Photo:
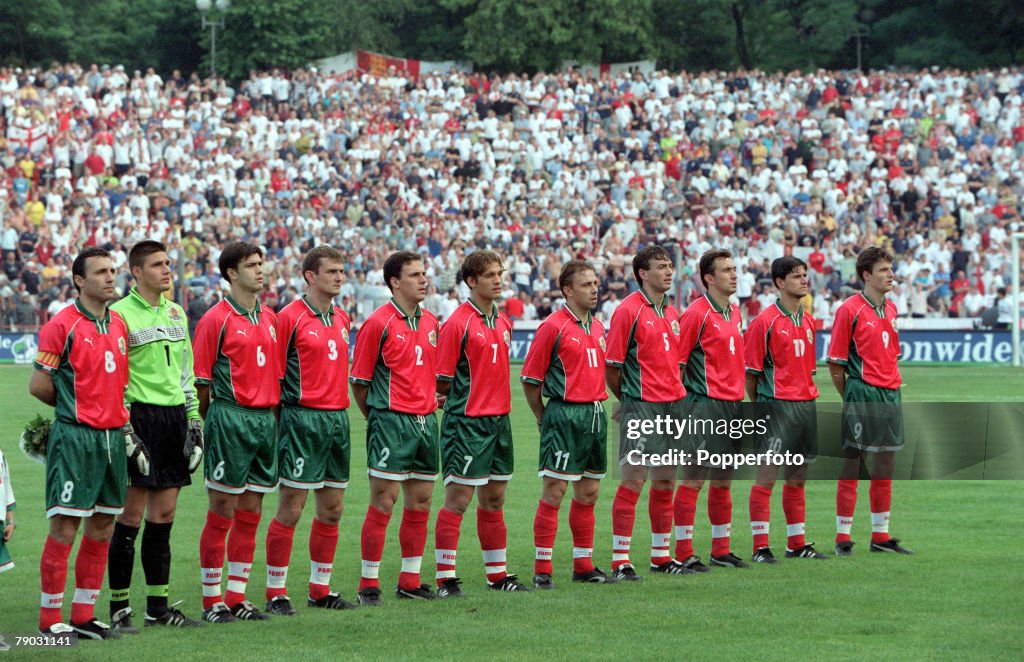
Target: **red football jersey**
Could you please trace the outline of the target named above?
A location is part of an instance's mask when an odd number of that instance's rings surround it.
[[[412,315],[407,315],[393,300],[375,310],[358,331],[350,381],[368,386],[367,405],[371,408],[401,412],[416,415],[426,415],[436,411],[436,358],[439,327],[437,319],[433,314],[417,306]]]
[[[209,385],[211,398],[251,408],[264,409],[277,405],[280,401],[280,374],[276,315],[272,310],[262,307],[258,300],[254,311],[245,311],[228,296],[206,312],[198,323],[193,344],[195,383]]]
[[[128,328],[122,317],[117,313],[108,309],[105,318],[96,318],[76,300],[75,304],[62,310],[43,326],[39,334],[39,349],[34,361],[35,368],[51,375],[56,393],[55,416],[61,420],[103,430],[121,428],[128,420],[128,413],[124,405],[124,395],[128,384],[129,368],[127,353]]]
[[[278,332],[281,340],[278,344],[280,351],[279,364],[282,370],[281,385],[283,402],[313,409],[334,410],[347,409],[350,403],[348,390],[349,346],[350,321],[346,313],[332,305],[323,313],[318,310],[303,296],[291,302],[278,314]]]
[[[819,391],[813,380],[816,363],[815,321],[798,306],[796,313],[791,313],[778,302],[767,308],[751,323],[744,337],[746,371],[758,375],[757,394],[759,400],[809,401],[819,397]]]
[[[677,310],[671,306],[656,306],[641,289],[626,297],[616,309],[610,322],[607,343],[606,364],[622,369],[622,395],[637,400],[652,402],[673,402],[685,397],[686,391],[679,377],[679,367],[682,362],[678,352],[679,328]]]
[[[521,374],[521,381],[536,384],[543,384],[543,396],[578,403],[601,401],[607,400],[605,376],[605,342],[603,325],[589,314],[585,320],[578,318],[566,305],[553,313],[540,325],[528,351]]]
[[[714,399],[728,401],[742,401],[744,394],[745,374],[744,370],[743,337],[740,330],[741,316],[738,307],[729,303],[726,308],[719,308],[706,294],[689,305],[680,318],[680,360],[687,365],[683,384],[690,391]]]
[[[512,326],[512,322],[493,305],[491,315],[486,315],[470,300],[458,307],[440,329],[436,379],[453,382],[444,407],[447,412],[469,416],[492,416],[508,414],[511,410],[510,367],[509,360]]]
[[[900,350],[896,323],[897,309],[892,301],[885,299],[878,308],[861,292],[845,300],[836,313],[831,333],[831,340],[827,356],[829,362],[844,365],[849,376],[881,388],[898,389],[902,383],[898,365]]]

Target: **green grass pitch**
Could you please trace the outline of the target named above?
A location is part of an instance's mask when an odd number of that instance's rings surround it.
[[[385,607],[333,613],[315,612],[302,607],[309,570],[306,545],[311,514],[307,510],[297,530],[288,586],[301,614],[296,618],[186,630],[146,630],[139,636],[108,643],[86,642],[73,651],[16,650],[1,654],[20,659],[146,659],[282,659],[483,658],[784,659],[906,659],[1021,658],[1020,626],[1023,616],[1020,555],[1024,484],[1019,481],[910,481],[895,483],[892,531],[918,553],[914,557],[868,554],[870,523],[866,485],[861,486],[853,538],[860,543],[855,558],[823,561],[786,560],[775,566],[739,571],[720,569],[703,576],[643,576],[642,583],[583,587],[570,583],[571,544],[565,503],[555,551],[556,591],[525,594],[488,594],[472,515],[466,517],[458,562],[468,599],[444,603],[399,602],[391,596],[400,566],[397,538],[399,509],[393,518],[381,570]],[[29,462],[16,446],[23,423],[48,409],[27,395],[28,367],[0,367],[0,442],[7,456],[18,501],[16,534],[10,544],[17,568],[0,576],[0,633],[8,642],[35,631],[39,602],[39,558],[46,530],[42,467]],[[532,521],[541,483],[536,476],[537,432],[517,383],[513,387],[513,423],[517,452],[517,473],[508,490],[509,569],[527,582],[532,578]],[[927,366],[904,369],[906,400],[1016,400],[1024,390],[1024,373],[1009,368]],[[201,485],[183,491],[172,538],[174,558],[170,593],[193,618],[200,614],[198,542],[207,506]],[[353,599],[359,575],[359,532],[367,503],[363,422],[357,412],[353,419],[353,477],[347,495],[332,585]],[[830,553],[834,530],[834,482],[817,481],[808,485],[808,538]],[[610,563],[610,504],[617,482],[608,479],[598,504],[595,561],[606,570]],[[748,482],[734,485],[733,548],[749,558]],[[265,575],[264,539],[277,496],[266,498],[248,597],[262,606]],[[649,529],[645,495],[638,505],[632,557],[642,571],[646,567]],[[772,545],[778,552],[786,546],[779,488],[773,498]],[[695,534],[697,551],[707,558],[711,537],[702,495]],[[144,579],[137,561],[132,601],[137,613],[144,609]],[[433,512],[423,567],[425,581],[433,577]],[[823,369],[818,372],[824,401],[837,399]],[[96,615],[106,618],[108,593],[103,590]],[[434,512],[444,496],[440,480],[435,491]],[[73,573],[69,573],[68,612]]]

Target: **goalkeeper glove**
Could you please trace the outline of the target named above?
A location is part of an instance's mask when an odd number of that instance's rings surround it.
[[[184,454],[188,461],[188,468],[190,473],[194,473],[202,461],[204,445],[203,424],[200,419],[189,419],[188,424],[188,429],[184,446]]]
[[[136,434],[131,423],[129,422],[122,427],[122,431],[125,437],[126,453],[129,460],[135,462],[137,469],[142,476],[148,476],[150,472],[150,457],[142,439]]]

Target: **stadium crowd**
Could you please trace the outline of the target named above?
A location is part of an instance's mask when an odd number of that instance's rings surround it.
[[[380,274],[388,253],[412,249],[426,256],[432,288],[424,305],[444,319],[464,299],[455,278],[465,254],[482,247],[499,251],[508,275],[504,309],[513,319],[542,319],[557,307],[560,266],[577,256],[590,260],[602,275],[599,317],[608,320],[618,302],[637,287],[628,264],[641,246],[654,242],[671,247],[681,269],[675,294],[685,305],[699,290],[696,259],[713,246],[732,251],[740,271],[737,301],[748,320],[773,300],[769,263],[780,255],[797,255],[811,264],[812,294],[805,306],[828,325],[842,298],[859,287],[853,267],[860,249],[880,245],[897,256],[898,285],[891,295],[901,316],[980,316],[986,309],[1008,324],[1013,308],[1000,289],[1010,287],[1010,234],[1020,228],[1024,184],[1024,74],[1019,68],[971,71],[761,73],[756,71],[597,74],[577,69],[538,75],[432,74],[411,81],[396,73],[336,77],[310,69],[256,72],[234,89],[226,80],[102,66],[55,63],[47,69],[0,68],[0,250],[0,319],[5,327],[35,327],[70,301],[70,256],[91,245],[110,248],[125,288],[127,250],[143,237],[167,242],[194,321],[220,296],[224,287],[215,265],[224,244],[250,240],[266,247],[268,274],[263,303],[279,309],[303,291],[298,261],[312,246],[326,242],[343,250],[348,276],[340,301],[357,325],[389,295]]]

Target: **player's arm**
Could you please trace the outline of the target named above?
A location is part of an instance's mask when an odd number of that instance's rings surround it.
[[[828,364],[831,379],[841,398],[844,397],[846,380],[846,369],[845,365],[840,364],[830,361]]]
[[[188,332],[187,322],[185,328],[186,338],[184,344],[182,358],[182,371],[180,377],[181,388],[185,397],[185,401],[184,405],[187,419],[200,419],[199,406],[194,371],[194,361],[191,337]]]
[[[520,378],[524,391],[525,398],[539,425],[544,411],[544,405],[542,397],[542,386],[551,362],[551,358],[558,344],[558,335],[552,324],[542,324],[539,328],[526,356]]]
[[[744,335],[743,344],[744,348],[745,378],[745,391],[749,401],[757,402],[757,385],[763,374],[765,359],[769,340],[768,333],[764,328],[764,324],[760,316],[752,321]]]
[[[192,354],[193,360],[194,382],[197,400],[197,409],[199,416],[205,420],[206,415],[210,402],[210,387],[212,380],[212,370],[219,347],[220,326],[211,315],[207,314],[200,321],[196,329],[196,336],[193,340]]]
[[[542,398],[542,385],[524,381],[522,384],[526,400],[539,426],[542,419],[545,407]]]
[[[33,363],[34,368],[29,381],[29,391],[31,395],[51,407],[56,405],[56,391],[52,378],[59,366],[67,335],[62,333],[54,324],[48,323],[40,330],[39,339],[39,348]]]
[[[204,384],[196,383],[197,406],[197,410],[200,417],[205,420],[207,411],[210,403],[210,389],[209,384]]]
[[[56,406],[56,391],[50,374],[38,369],[32,372],[29,382],[29,393],[36,398],[45,404],[52,406]]]
[[[756,387],[759,380],[759,375],[748,371],[745,375],[745,390],[748,400],[756,403],[757,399]]]
[[[368,409],[367,402],[369,386],[355,381],[351,385],[352,396],[364,418],[368,418]]]
[[[613,314],[609,324],[607,338],[605,360],[605,375],[607,387],[617,399],[621,401],[622,395],[622,365],[625,360],[632,334],[632,328],[637,320],[629,318],[631,312],[626,310],[620,305]]]
[[[833,324],[829,348],[827,354],[827,360],[831,379],[841,398],[845,392],[847,361],[849,354],[849,348],[853,332],[853,322],[847,306],[843,305],[837,310]]]
[[[368,417],[368,392],[377,362],[381,354],[386,337],[385,329],[376,316],[372,316],[358,329],[349,379],[351,386],[352,396],[364,418]]]
[[[605,368],[606,374],[605,374],[607,386],[608,388],[619,401],[622,397],[621,384],[622,386],[622,373],[621,366],[618,366],[607,364]]]
[[[440,399],[446,399],[450,391],[458,362],[463,352],[468,324],[465,320],[449,318],[441,327],[438,337],[436,360],[436,392]]]
[[[679,325],[680,329],[678,346],[678,350],[681,375],[685,375],[685,369],[686,365],[689,361],[690,356],[699,339],[703,317],[695,307],[691,306],[684,311],[679,319]]]

